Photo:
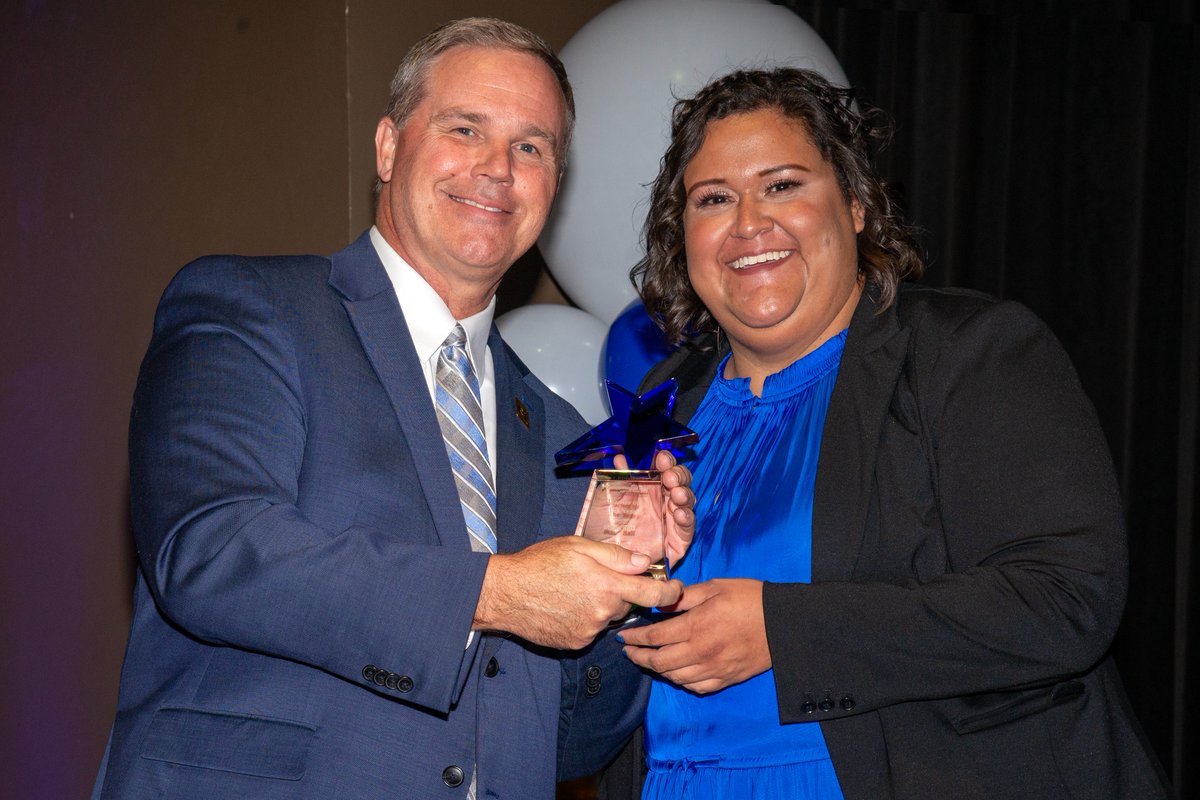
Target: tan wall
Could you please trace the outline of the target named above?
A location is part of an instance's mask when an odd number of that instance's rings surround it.
[[[111,2],[31,2],[0,12],[0,140],[3,286],[0,315],[0,528],[8,552],[0,562],[0,721],[0,796],[27,798],[86,797],[99,761],[115,705],[118,671],[127,631],[134,559],[128,530],[126,432],[130,399],[158,296],[172,274],[189,259],[209,252],[329,252],[342,246],[371,221],[372,136],[396,62],[413,40],[439,22],[473,14],[496,15],[527,25],[558,46],[612,0],[573,2],[388,2],[365,0]],[[504,295],[506,305],[560,298],[535,254],[522,261]]]

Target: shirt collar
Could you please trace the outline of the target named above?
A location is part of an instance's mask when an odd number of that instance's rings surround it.
[[[485,309],[463,320],[456,320],[440,296],[386,241],[376,227],[372,226],[370,233],[371,240],[394,288],[418,356],[425,363],[429,363],[457,322],[462,324],[467,337],[468,355],[477,374],[482,374],[482,364],[495,310],[496,300],[494,295]]]

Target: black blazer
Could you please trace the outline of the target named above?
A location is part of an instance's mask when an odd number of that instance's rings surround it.
[[[813,583],[764,585],[763,603],[782,723],[820,721],[844,794],[853,798],[1161,798],[1169,795],[1164,774],[1143,738],[1107,652],[1121,616],[1127,587],[1127,552],[1119,497],[1106,442],[1067,356],[1049,330],[1025,307],[970,292],[903,287],[894,305],[880,314],[868,288],[853,317],[823,433],[813,515]],[[675,415],[687,421],[708,389],[722,351],[682,348],[647,376],[646,386],[674,376],[680,383]],[[608,797],[636,796],[640,762],[635,743],[603,781]]]

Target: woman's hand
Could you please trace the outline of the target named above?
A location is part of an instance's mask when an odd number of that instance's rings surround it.
[[[668,499],[668,510],[665,516],[665,544],[667,563],[674,566],[687,552],[693,539],[695,523],[694,509],[695,498],[690,488],[692,476],[690,470],[685,466],[677,463],[671,452],[667,450],[660,450],[655,454],[654,467],[660,471],[662,483]]]
[[[653,467],[660,472],[668,506],[665,516],[664,547],[668,565],[675,565],[686,553],[693,539],[695,524],[694,506],[695,498],[690,488],[692,474],[687,467],[676,463],[676,459],[669,450],[659,450],[655,455]],[[617,454],[614,458],[614,468],[619,469],[628,469],[628,463],[624,454]],[[657,560],[661,554],[651,553],[652,559]]]
[[[662,610],[684,612],[676,616],[648,626],[628,628],[622,631],[626,654],[635,664],[653,670],[674,683],[698,694],[711,693],[748,679],[769,669],[771,665],[763,614],[761,581],[748,579],[716,579],[686,587],[677,605]]]

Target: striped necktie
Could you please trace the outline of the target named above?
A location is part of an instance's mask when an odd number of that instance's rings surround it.
[[[436,370],[435,404],[439,423],[453,470],[467,529],[471,537],[472,550],[496,553],[496,499],[493,478],[489,464],[487,443],[484,434],[479,384],[465,348],[466,336],[461,324],[457,324],[440,347]]]

